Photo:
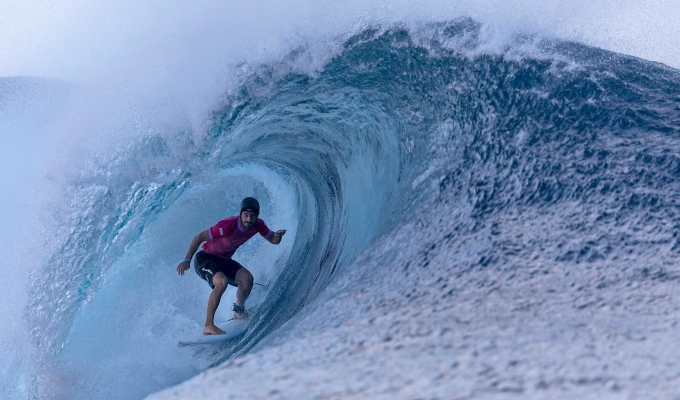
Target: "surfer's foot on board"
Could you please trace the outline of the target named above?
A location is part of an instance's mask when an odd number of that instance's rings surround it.
[[[203,334],[206,335],[220,335],[225,334],[225,331],[221,329],[214,325],[207,325],[204,327]]]

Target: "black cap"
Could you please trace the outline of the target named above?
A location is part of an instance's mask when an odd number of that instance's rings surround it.
[[[251,197],[247,197],[242,200],[241,205],[241,213],[244,211],[248,211],[257,213],[259,215],[260,210],[260,206],[258,201],[255,198]]]

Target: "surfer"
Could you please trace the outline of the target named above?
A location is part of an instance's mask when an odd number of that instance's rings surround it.
[[[202,279],[206,280],[212,289],[208,302],[206,321],[203,333],[207,335],[217,335],[226,333],[214,324],[214,316],[224,292],[229,284],[237,287],[236,302],[233,307],[234,319],[244,319],[250,317],[245,308],[245,302],[248,297],[253,286],[254,280],[252,274],[243,266],[231,258],[238,248],[257,233],[273,244],[279,244],[286,230],[271,231],[262,219],[257,218],[261,209],[259,203],[254,197],[246,197],[241,203],[241,208],[239,216],[230,217],[218,222],[212,227],[196,235],[192,241],[185,258],[177,267],[178,274],[183,276],[185,271],[189,269],[191,260],[195,254],[194,267],[196,272]],[[204,242],[202,250],[197,252],[199,245]]]

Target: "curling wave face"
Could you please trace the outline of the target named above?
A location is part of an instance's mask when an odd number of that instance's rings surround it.
[[[196,141],[196,134],[179,127],[175,136],[147,133],[88,173],[62,181],[70,200],[57,205],[59,225],[52,253],[32,282],[31,300],[25,312],[35,343],[32,394],[42,398],[124,398],[147,394],[189,378],[207,367],[245,353],[267,354],[267,346],[284,346],[313,333],[356,347],[356,343],[332,334],[340,321],[377,321],[388,341],[405,334],[396,327],[410,304],[439,305],[440,318],[422,322],[431,331],[454,323],[453,304],[480,304],[495,291],[540,286],[557,271],[571,272],[570,283],[600,282],[607,291],[585,290],[583,300],[601,297],[629,304],[612,294],[633,281],[667,282],[678,278],[670,262],[678,253],[678,175],[680,73],[664,66],[576,44],[521,37],[501,52],[484,52],[479,25],[469,19],[411,29],[367,29],[345,42],[343,51],[314,75],[294,72],[288,60],[250,71],[236,94],[229,95],[213,112],[207,136]],[[196,279],[179,281],[172,270],[194,234],[235,211],[237,202],[245,195],[256,195],[263,205],[263,217],[272,228],[289,228],[288,243],[274,250],[260,243],[244,249],[240,259],[260,281],[272,282],[268,290],[253,294],[258,311],[246,337],[237,344],[190,353],[172,349],[178,336],[196,330],[203,317],[207,289]],[[319,346],[305,351],[336,360],[347,356],[345,352]],[[370,322],[357,329],[357,336],[379,329]],[[467,293],[461,282],[491,289]],[[414,356],[388,350],[383,358]]]

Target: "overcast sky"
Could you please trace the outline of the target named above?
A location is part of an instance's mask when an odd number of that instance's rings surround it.
[[[226,57],[239,58],[249,50],[260,52],[271,51],[298,35],[302,37],[313,37],[318,34],[341,33],[360,20],[446,19],[465,14],[508,29],[520,28],[539,31],[656,61],[680,68],[680,0],[599,0],[594,2],[581,0],[561,1],[544,0],[428,1],[398,0],[368,2],[356,0],[342,1],[308,0],[284,2],[267,0],[240,2],[224,0],[197,0],[190,2],[151,0],[142,1],[64,0],[3,0],[0,4],[0,76],[32,75],[76,79],[97,79],[120,68],[160,68],[178,58],[224,50]]]

